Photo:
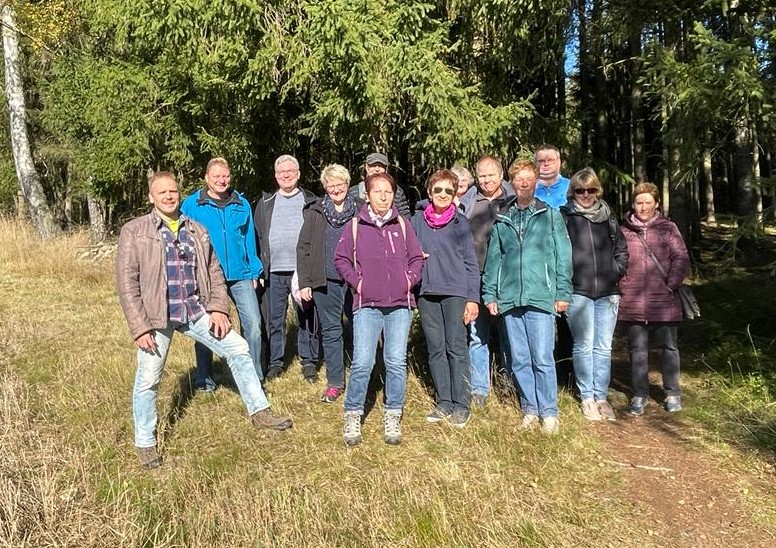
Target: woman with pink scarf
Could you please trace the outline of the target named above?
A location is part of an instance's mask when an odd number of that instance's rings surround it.
[[[420,242],[425,261],[419,291],[418,309],[428,348],[428,364],[435,385],[436,407],[425,419],[432,423],[446,420],[453,426],[464,427],[470,418],[470,401],[469,360],[466,325],[477,317],[480,288],[479,268],[474,249],[474,243],[468,221],[454,204],[458,183],[457,175],[448,170],[438,170],[428,179],[427,188],[429,200],[420,202],[411,222]]]

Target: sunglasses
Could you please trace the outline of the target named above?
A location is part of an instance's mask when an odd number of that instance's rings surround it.
[[[574,191],[575,194],[580,196],[585,194],[590,195],[596,195],[598,191],[598,188],[594,188],[590,187],[592,188],[575,188]]]
[[[453,196],[455,192],[454,189],[446,187],[433,187],[432,189],[432,193],[436,195],[444,193],[448,195],[449,196]]]

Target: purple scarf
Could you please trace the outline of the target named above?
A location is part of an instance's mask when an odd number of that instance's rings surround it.
[[[435,214],[433,205],[429,204],[424,210],[424,219],[431,228],[436,229],[444,227],[447,224],[455,217],[457,210],[454,204],[452,202],[449,207],[440,214]]]

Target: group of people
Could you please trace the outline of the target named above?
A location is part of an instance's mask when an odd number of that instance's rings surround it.
[[[428,365],[435,391],[435,406],[425,420],[463,427],[469,422],[472,407],[484,407],[490,391],[491,371],[490,334],[497,335],[500,360],[518,388],[523,428],[553,434],[559,430],[555,360],[556,323],[563,315],[573,338],[573,366],[583,414],[588,420],[617,419],[607,399],[611,369],[611,343],[618,320],[628,333],[633,389],[628,413],[642,415],[649,397],[648,342],[652,333],[661,356],[667,411],[681,410],[677,326],[683,317],[677,291],[689,269],[689,258],[678,228],[660,213],[658,187],[648,182],[634,187],[632,207],[621,225],[602,197],[604,190],[595,172],[587,167],[568,179],[560,175],[561,153],[553,145],[541,145],[532,159],[514,161],[505,176],[499,159],[485,155],[476,165],[475,178],[462,166],[434,171],[412,216],[406,196],[388,171],[388,158],[379,152],[367,156],[363,180],[353,185],[347,167],[331,163],[321,171],[322,198],[299,186],[300,167],[294,156],[282,155],[274,163],[277,191],[263,193],[253,212],[247,200],[230,186],[230,168],[224,158],[212,158],[205,171],[205,186],[181,202],[174,175],[160,171],[148,183],[153,212],[128,223],[121,230],[116,268],[120,302],[138,349],[133,402],[136,448],[141,464],[149,469],[162,464],[155,445],[156,394],[172,332],[177,330],[196,340],[195,389],[206,392],[216,389],[211,374],[213,351],[225,358],[255,426],[284,431],[292,422],[271,412],[261,384],[285,373],[286,316],[290,299],[297,318],[297,349],[306,381],[317,382],[320,353],[325,363],[326,387],[320,399],[329,404],[344,396],[344,441],[348,445],[360,444],[365,402],[378,351],[385,363],[384,442],[400,444],[407,371],[406,355],[413,310],[417,308],[428,349]],[[238,309],[242,338],[229,328],[227,295]],[[352,357],[346,383],[344,315],[352,331]],[[262,317],[268,343],[262,355]]]

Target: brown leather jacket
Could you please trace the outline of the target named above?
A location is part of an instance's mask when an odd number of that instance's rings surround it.
[[[126,319],[132,338],[136,339],[151,330],[167,328],[169,322],[168,315],[166,267],[164,245],[158,229],[163,221],[154,210],[149,214],[129,221],[121,229],[118,246],[116,264],[116,285],[121,307]],[[209,235],[203,226],[182,216],[181,230],[187,230],[193,237],[196,249],[197,283],[200,301],[208,312],[221,312],[228,314],[229,308],[225,282],[220,264],[212,248]]]

